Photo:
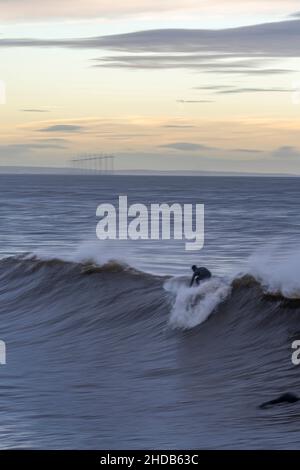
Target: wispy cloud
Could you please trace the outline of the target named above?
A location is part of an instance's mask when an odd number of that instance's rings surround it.
[[[200,100],[187,100],[182,99],[178,100],[175,100],[179,103],[184,104],[202,104],[211,103],[214,101],[212,100],[204,100],[206,99]]]
[[[110,68],[149,69],[191,69],[216,70],[229,69],[246,70],[266,64],[265,59],[258,58],[252,59],[242,59],[238,60],[234,57],[225,54],[217,55],[207,55],[191,54],[187,53],[186,55],[179,54],[169,55],[163,54],[151,55],[107,56],[103,58],[93,59],[99,62],[93,67]]]
[[[76,133],[81,132],[85,129],[83,127],[78,125],[73,125],[61,124],[59,125],[54,125],[39,129],[37,129],[41,132],[54,132],[69,133]]]
[[[217,74],[237,74],[241,75],[254,74],[262,75],[287,73],[293,70],[287,69],[270,67],[266,67],[267,64],[274,63],[275,58],[244,58],[237,60],[237,57],[230,54],[214,55],[206,55],[192,54],[188,53],[184,56],[175,54],[171,56],[159,53],[155,56],[149,56],[142,53],[138,55],[124,56],[108,56],[94,60],[99,62],[92,67],[99,68],[139,69],[153,70],[168,69],[188,69]]]
[[[263,151],[261,150],[256,149],[242,148],[233,148],[235,149],[230,149],[231,152],[245,153],[250,154],[256,154],[263,153]]]
[[[227,153],[231,154],[232,153],[238,153],[241,155],[250,154],[248,155],[254,154],[252,155],[264,153],[263,151],[258,149],[244,148],[231,148],[215,147],[196,143],[192,142],[170,142],[172,143],[165,144],[158,146],[161,148],[171,149],[181,151],[213,151],[217,154],[222,153],[222,154]]]
[[[50,112],[49,110],[45,109],[32,108],[28,108],[26,109],[20,109],[21,112],[36,113],[43,113]]]
[[[165,145],[160,145],[160,148],[165,148],[177,150],[182,151],[190,151],[209,150],[213,150],[214,148],[205,145],[187,142],[173,142],[175,143],[163,144]]]
[[[295,72],[297,71],[293,69],[279,68],[272,68],[266,69],[268,68],[257,69],[249,70],[251,69],[244,70],[246,69],[233,69],[227,68],[223,69],[219,68],[219,69],[212,71],[214,70],[207,70],[216,74],[230,74],[247,75],[251,76],[252,75],[262,76],[275,75],[287,74],[291,72]]]
[[[251,87],[245,87],[223,86],[201,86],[199,87],[194,87],[194,89],[199,90],[209,91],[216,94],[231,94],[264,93],[291,93],[291,88],[283,88]]]

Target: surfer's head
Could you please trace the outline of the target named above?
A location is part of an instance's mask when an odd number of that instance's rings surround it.
[[[197,267],[196,265],[193,265],[192,268],[193,271],[196,271]]]

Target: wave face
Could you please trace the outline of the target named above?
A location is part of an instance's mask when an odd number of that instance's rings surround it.
[[[140,271],[123,262],[107,258],[102,265],[88,254],[76,253],[76,261],[35,256],[30,254],[0,260],[1,334],[7,344],[8,360],[14,367],[1,370],[9,400],[2,397],[1,402],[8,411],[1,422],[7,431],[2,440],[2,448],[26,447],[31,448],[125,448],[155,447],[162,448],[183,447],[206,447],[227,448],[234,440],[234,447],[258,448],[264,441],[265,432],[271,425],[273,438],[279,448],[298,446],[297,432],[299,408],[288,411],[272,410],[263,416],[258,413],[257,406],[274,394],[299,388],[298,371],[291,363],[291,342],[299,336],[300,302],[296,288],[288,289],[284,269],[281,283],[273,268],[271,282],[266,282],[267,269],[260,271],[256,263],[256,275],[238,275],[234,279],[212,278],[193,288],[188,287],[188,278],[156,276]],[[164,419],[156,433],[151,432],[152,418],[163,413]],[[228,433],[234,424],[238,433]],[[63,434],[57,428],[63,425]]]

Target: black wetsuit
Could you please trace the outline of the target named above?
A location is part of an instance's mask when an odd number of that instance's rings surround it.
[[[287,403],[289,404],[294,403],[300,400],[299,397],[298,397],[292,393],[285,393],[278,397],[278,398],[264,403],[259,406],[262,409],[268,408],[268,407],[279,404],[283,403]]]
[[[211,277],[211,273],[207,268],[203,267],[199,267],[194,271],[193,276],[190,285],[191,287],[196,279],[196,284],[199,285],[200,281]]]

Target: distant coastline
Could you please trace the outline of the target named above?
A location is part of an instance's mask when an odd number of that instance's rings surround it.
[[[137,169],[127,170],[115,170],[113,174],[121,176],[190,176],[233,177],[299,177],[300,175],[284,173],[266,173],[244,172],[224,172],[183,170],[163,171]],[[101,173],[96,171],[90,172],[76,169],[67,167],[48,167],[26,166],[0,166],[0,175],[16,174],[45,175],[83,175],[90,176],[101,175]],[[107,175],[112,174],[108,172]]]

